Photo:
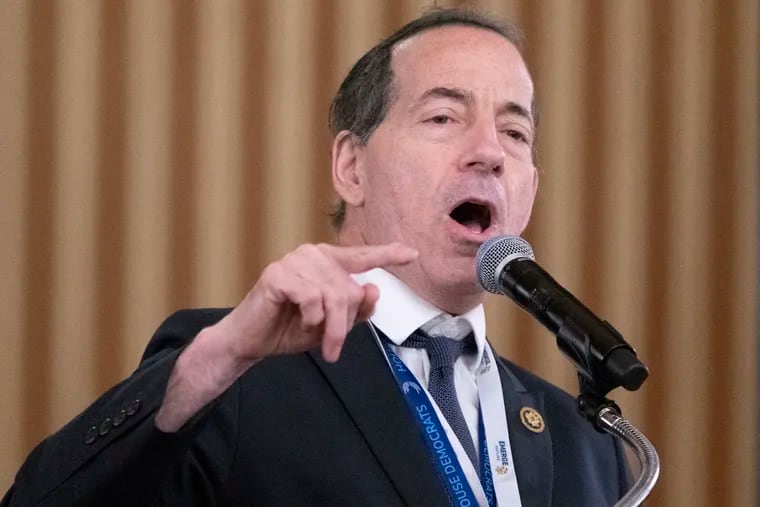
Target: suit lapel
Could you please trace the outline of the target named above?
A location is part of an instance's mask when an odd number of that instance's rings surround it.
[[[319,351],[309,353],[330,383],[385,472],[407,505],[448,505],[449,501],[421,438],[418,427],[402,397],[385,359],[367,325],[361,325],[354,328],[347,338],[339,361],[333,364],[324,362]]]
[[[542,392],[528,392],[523,385],[512,373],[502,360],[498,360],[507,415],[510,439],[517,476],[522,505],[526,507],[549,506],[552,500],[553,468],[552,442],[549,427],[545,423],[542,431],[538,432],[529,429],[529,424],[522,420],[521,412],[522,408],[533,409],[546,420]]]

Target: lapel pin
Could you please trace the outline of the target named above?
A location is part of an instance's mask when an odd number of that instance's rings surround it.
[[[529,430],[536,433],[540,433],[544,431],[545,425],[543,418],[533,407],[522,407],[520,410],[520,419],[524,426]]]

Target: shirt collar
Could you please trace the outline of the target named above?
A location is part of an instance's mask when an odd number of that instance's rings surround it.
[[[371,283],[378,287],[380,295],[370,320],[378,328],[388,337],[393,344],[400,345],[416,330],[445,312],[419,296],[409,287],[397,277],[382,268],[376,268],[365,272],[352,275],[355,281],[362,284]],[[473,369],[480,365],[485,345],[485,314],[483,305],[479,303],[476,307],[458,316],[468,321],[473,331],[477,352],[471,363]]]

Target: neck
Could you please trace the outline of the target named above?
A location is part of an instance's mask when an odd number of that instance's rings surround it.
[[[443,311],[452,315],[458,315],[468,312],[483,302],[484,291],[473,284],[472,287],[464,287],[460,284],[441,285],[433,283],[429,277],[420,276],[420,267],[417,262],[411,265],[387,267],[385,269],[395,275],[419,296]]]
[[[442,285],[433,281],[433,277],[427,276],[419,260],[406,265],[390,266],[382,266],[385,270],[391,273],[402,281],[419,296],[443,311],[453,315],[459,315],[471,310],[483,302],[484,292],[474,279],[472,283],[464,284],[460,282]],[[359,246],[371,244],[362,233],[362,228],[351,222],[353,217],[349,213],[342,228],[337,231],[337,244],[343,246]]]

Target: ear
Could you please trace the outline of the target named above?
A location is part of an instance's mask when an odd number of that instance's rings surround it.
[[[332,148],[332,177],[334,189],[343,200],[354,206],[361,205],[364,200],[359,153],[361,148],[359,141],[350,131],[344,130],[337,134],[334,140]]]

